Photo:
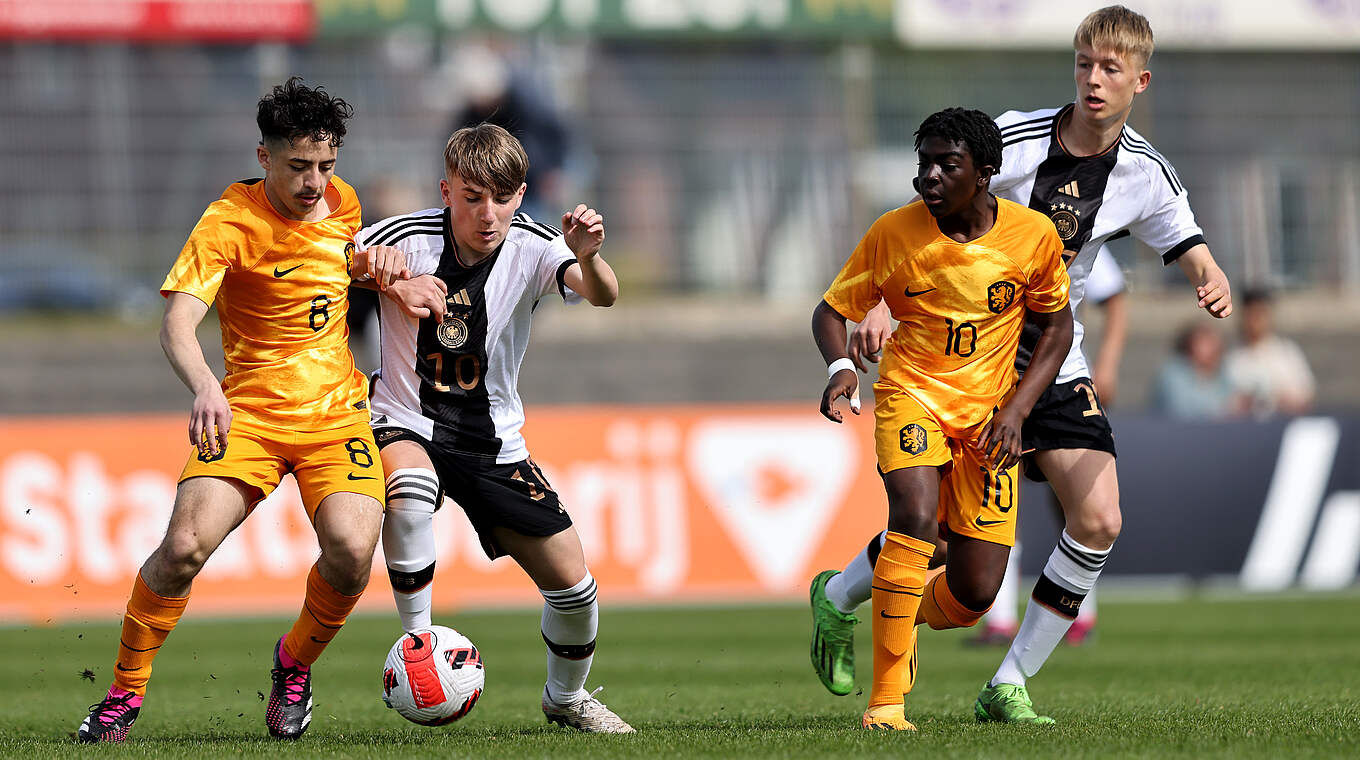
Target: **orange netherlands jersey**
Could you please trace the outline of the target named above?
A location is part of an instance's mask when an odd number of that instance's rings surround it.
[[[923,203],[919,201],[884,214],[872,225],[826,293],[823,300],[847,319],[858,322],[881,300],[886,301],[899,325],[885,347],[879,381],[901,388],[937,417],[948,435],[963,438],[974,425],[984,421],[1016,384],[1015,358],[1026,309],[1047,313],[1061,310],[1068,302],[1069,279],[1061,258],[1062,243],[1049,217],[998,197],[996,222],[988,232],[969,243],[959,243],[942,234]]]
[[[266,424],[296,430],[327,430],[366,419],[367,378],[356,367],[348,345],[347,300],[354,235],[361,227],[361,209],[353,188],[335,176],[325,192],[333,212],[326,218],[315,222],[292,221],[280,215],[267,199],[262,179],[233,183],[203,214],[161,287],[162,295],[183,291],[217,307],[226,367],[223,390],[234,413],[245,413]]]

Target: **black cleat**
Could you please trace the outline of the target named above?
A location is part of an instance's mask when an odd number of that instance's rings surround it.
[[[280,657],[284,638],[280,638],[275,648],[273,658],[274,666],[270,673],[273,683],[266,713],[266,724],[271,735],[276,738],[296,740],[304,733],[311,721],[312,703],[310,668],[306,666],[283,667]]]

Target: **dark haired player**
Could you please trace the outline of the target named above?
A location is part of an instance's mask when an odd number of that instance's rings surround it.
[[[923,619],[936,628],[971,626],[991,603],[1000,584],[1015,533],[1014,470],[1020,456],[1020,429],[1026,414],[1055,375],[1072,339],[1072,322],[1061,243],[1051,222],[1042,214],[991,195],[989,185],[1001,162],[1001,134],[990,117],[979,111],[954,108],[930,115],[916,132],[919,201],[882,215],[869,229],[813,313],[812,331],[830,373],[820,409],[829,420],[842,421],[834,400],[856,398],[858,380],[846,349],[846,319],[859,321],[881,300],[899,322],[875,384],[875,448],[888,499],[887,533],[872,573],[874,659],[872,689],[861,725],[872,729],[915,730],[904,714],[904,695],[912,690],[916,672],[916,620]],[[1017,386],[1014,358],[1026,318],[1040,327],[1031,367]],[[939,536],[948,542],[949,566],[927,582],[927,568]]]
[[[193,580],[215,549],[277,485],[286,472],[294,473],[321,552],[307,579],[303,609],[294,625],[274,646],[271,694],[266,709],[267,730],[277,738],[296,739],[308,728],[312,708],[310,667],[341,628],[366,584],[382,517],[384,480],[366,411],[367,383],[348,349],[347,290],[353,280],[377,279],[380,288],[407,274],[402,253],[388,247],[356,255],[352,240],[360,225],[360,206],[352,188],[333,173],[352,107],[319,88],[308,88],[295,76],[259,101],[257,158],[266,176],[233,184],[203,214],[161,287],[166,303],[160,340],[173,369],[194,395],[188,430],[193,451],[182,473],[164,539],[139,570],[124,619],[112,686],[79,727],[78,738],[86,743],[123,741],[140,712],[154,657],[185,609]],[[214,303],[221,323],[226,373],[220,384],[205,361],[194,330]]]
[[[1148,19],[1122,6],[1111,6],[1090,13],[1074,32],[1076,100],[1067,106],[1024,113],[1009,111],[997,119],[1004,141],[1005,167],[992,183],[994,192],[1050,216],[1062,239],[1072,283],[1072,305],[1079,306],[1096,253],[1105,241],[1130,233],[1161,254],[1164,264],[1176,262],[1194,287],[1198,306],[1217,319],[1230,316],[1233,306],[1228,280],[1215,261],[1190,208],[1186,191],[1174,169],[1148,142],[1126,124],[1136,95],[1146,90],[1152,77],[1146,66],[1155,46]],[[1047,389],[1024,424],[1025,473],[1033,479],[1048,480],[1064,512],[1066,525],[1036,585],[1024,618],[1006,656],[975,702],[974,715],[981,721],[1054,723],[1033,710],[1025,681],[1037,673],[1072,624],[1086,595],[1094,586],[1122,526],[1113,435],[1080,347],[1081,326],[1054,384]],[[813,645],[830,651],[823,664],[813,663],[827,688],[853,686],[853,610],[868,597],[872,563],[882,536],[876,537],[841,572],[827,571],[815,577],[812,588],[813,615],[818,624]],[[886,306],[872,310],[851,340],[851,356],[872,358],[890,332]],[[1016,365],[1024,370],[1033,336],[1028,328]]]

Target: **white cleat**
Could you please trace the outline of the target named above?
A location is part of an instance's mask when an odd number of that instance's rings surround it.
[[[598,687],[588,695],[571,704],[561,705],[551,701],[545,688],[542,700],[542,709],[548,721],[590,733],[614,733],[619,734],[636,733],[635,729],[617,715],[595,697],[603,687]]]

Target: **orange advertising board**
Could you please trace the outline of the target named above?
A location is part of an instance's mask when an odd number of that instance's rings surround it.
[[[603,600],[607,602],[702,601],[800,597],[816,570],[842,565],[885,521],[885,499],[874,466],[870,414],[835,426],[806,405],[647,407],[554,407],[530,409],[526,435],[531,451],[574,519]],[[181,468],[189,452],[185,415],[0,419],[0,619],[11,623],[115,618],[121,613],[137,569],[163,535]],[[294,483],[288,478],[217,551],[195,582],[190,614],[290,614],[300,603],[306,573],[318,552]],[[488,562],[460,508],[448,501],[436,515],[437,557],[435,607],[536,604],[540,597],[511,559]],[[361,610],[392,610],[380,548]]]

